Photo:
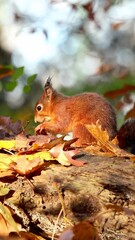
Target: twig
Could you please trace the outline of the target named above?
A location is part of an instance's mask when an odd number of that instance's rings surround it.
[[[55,223],[52,235],[52,238],[50,239],[54,240],[54,238],[56,231],[57,226],[61,215],[63,211],[63,209],[61,209]]]

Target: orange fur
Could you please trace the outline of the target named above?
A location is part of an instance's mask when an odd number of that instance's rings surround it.
[[[52,87],[50,82],[48,81],[45,86],[44,93],[38,101],[35,107],[35,122],[43,122],[36,127],[36,132],[40,132],[44,129],[46,132],[59,133],[64,133],[73,132],[73,137],[78,138],[76,145],[81,146],[88,145],[92,143],[94,139],[85,127],[85,123],[86,124],[96,123],[98,119],[100,126],[101,124],[103,131],[105,128],[108,132],[110,139],[116,136],[117,131],[116,128],[116,116],[114,111],[112,107],[108,101],[103,97],[95,93],[84,93],[69,97],[61,94],[55,91]],[[41,110],[37,109],[41,107]]]

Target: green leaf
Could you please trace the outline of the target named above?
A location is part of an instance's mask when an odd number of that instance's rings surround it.
[[[12,74],[12,79],[14,82],[23,75],[24,71],[24,67],[20,67],[16,69],[15,70],[15,71],[13,75]]]
[[[28,85],[32,83],[33,83],[33,82],[37,76],[37,74],[34,74],[30,76],[27,78],[27,83]]]
[[[8,91],[13,91],[14,89],[17,85],[17,83],[15,82],[7,82],[4,86],[5,90]]]
[[[13,68],[14,70],[13,65],[3,65],[3,68],[8,69],[9,69],[13,70]]]
[[[23,89],[23,92],[27,94],[30,92],[31,88],[31,86],[29,85],[25,85]]]

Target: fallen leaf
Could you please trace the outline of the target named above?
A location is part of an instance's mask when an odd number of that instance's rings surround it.
[[[71,164],[69,160],[70,159],[66,157],[64,151],[61,151],[58,156],[57,159],[58,162],[62,165],[66,166],[70,166]]]
[[[45,160],[46,161],[55,160],[52,156],[48,151],[41,151],[43,152],[38,152],[33,154],[25,155],[23,156],[15,154],[16,155],[0,154],[0,170],[5,170],[9,169],[10,164],[14,162],[18,162],[19,160],[19,159],[23,158],[25,161],[25,159],[29,161],[31,161],[37,158],[39,158],[41,162]],[[10,170],[12,170],[11,168]]]
[[[86,162],[82,160],[78,160],[72,159],[74,158],[72,157],[78,153],[78,149],[76,153],[75,152],[74,153],[72,149],[72,151],[64,151],[64,154],[67,158],[70,163],[75,166],[80,167],[84,165],[85,163],[86,165]]]
[[[0,140],[0,149],[14,150],[16,150],[15,145],[15,140]]]
[[[61,143],[65,142],[64,137],[63,135],[62,137],[53,139],[52,141],[50,138],[50,142],[48,138],[47,139],[47,143],[46,141],[42,142],[39,142],[39,143],[36,141],[34,141],[32,145],[27,148],[29,149],[25,149],[24,151],[19,151],[20,156],[22,154],[33,154],[31,153],[38,151],[36,152],[41,151],[45,149],[50,149],[55,146]]]
[[[62,144],[59,144],[54,147],[49,151],[52,155],[53,156],[57,159],[58,162],[65,166],[68,166],[72,164],[72,165],[79,166],[83,166],[85,162],[86,161],[79,160],[81,161],[77,160],[74,160],[73,157],[74,156],[79,153],[79,150],[77,149],[67,150],[66,151],[64,150],[65,146],[66,143]],[[74,141],[70,141],[71,145],[73,142]],[[67,149],[67,145],[66,146],[66,150]]]
[[[18,226],[17,225],[13,218],[9,209],[0,202],[0,236],[8,236],[10,232],[17,232],[19,234]]]
[[[0,179],[4,178],[5,179],[6,178],[11,179],[15,179],[15,174],[13,170],[7,169],[9,170],[4,170],[2,171],[1,169],[0,174]]]
[[[101,151],[108,155],[108,153],[110,154],[111,152],[111,156],[124,157],[131,158],[129,159],[135,160],[135,156],[133,154],[129,153],[124,150],[120,148],[119,147],[117,144],[118,143],[116,139],[110,140],[109,141],[109,136],[106,130],[102,130],[101,125],[100,125],[97,120],[96,124],[86,125],[86,127],[88,130],[96,140],[98,145],[101,147]],[[86,153],[87,152],[90,152],[90,148],[89,146],[85,148]]]
[[[30,232],[21,232],[23,231],[19,232],[20,237],[24,239],[22,240],[45,240],[45,238],[41,238],[43,237],[37,235]]]
[[[28,137],[27,137],[23,134],[18,134],[15,138],[15,149],[19,151],[21,151],[23,149],[27,148],[28,144],[29,144],[29,140]]]
[[[112,157],[115,155],[111,152],[105,152],[102,150],[102,146],[96,145],[89,145],[91,146],[87,146],[85,149],[85,151],[93,155],[101,156]]]
[[[43,167],[44,161],[39,158],[36,158],[32,160],[34,161],[29,161],[25,158],[27,157],[25,156],[22,157],[21,156],[17,162],[13,162],[9,165],[9,169],[10,168],[16,172],[17,173],[21,175],[28,175],[39,169],[42,165]]]
[[[43,144],[48,143],[51,141],[55,140],[56,138],[54,135],[50,134],[46,135],[35,135],[29,136],[29,138],[28,139],[32,142],[36,143],[38,146],[42,146]]]
[[[62,233],[58,239],[59,240],[100,240],[98,233],[96,229],[93,225],[94,224],[92,224],[87,221],[82,221],[84,222],[81,222],[75,225],[71,228],[67,229]]]
[[[0,196],[4,196],[8,194],[10,190],[10,189],[3,184],[0,183]]]

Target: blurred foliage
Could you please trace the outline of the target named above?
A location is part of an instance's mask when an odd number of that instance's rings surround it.
[[[22,67],[14,68],[13,65],[0,65],[0,79],[4,77],[11,76],[9,81],[3,82],[3,86],[6,91],[13,91],[18,84],[18,82],[19,78],[23,76],[24,72],[24,67]],[[37,74],[33,74],[33,75],[28,77],[26,80],[26,85],[24,85],[24,88],[23,86],[24,93],[29,93],[31,89],[31,87],[33,83],[37,76]]]
[[[109,81],[100,80],[95,82],[89,83],[91,82],[86,82],[78,84],[73,88],[62,87],[61,89],[64,94],[69,95],[73,95],[82,92],[87,92],[91,91],[92,92],[96,92],[100,94],[104,95],[109,98],[112,99],[123,96],[125,94],[129,92],[129,90],[131,91],[135,91],[135,79],[134,75],[131,75],[131,74],[121,79],[115,78],[109,79]],[[118,91],[119,90],[121,91]]]

